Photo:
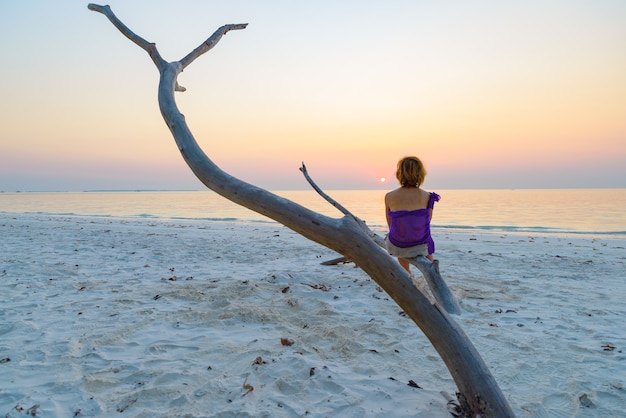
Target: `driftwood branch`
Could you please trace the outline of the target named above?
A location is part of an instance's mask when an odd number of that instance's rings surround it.
[[[165,60],[160,55],[155,44],[147,41],[133,32],[123,23],[117,18],[108,5],[103,6],[90,3],[88,5],[88,9],[94,11],[104,14],[109,20],[121,33],[148,53],[157,67],[159,67],[165,64]]]
[[[302,172],[305,178],[315,191],[321,196],[328,202],[342,213],[349,216],[358,221],[359,219],[343,206],[324,192],[313,180],[308,173],[308,170],[303,162],[299,170]]]
[[[149,53],[159,72],[158,101],[161,113],[186,163],[202,183],[212,190],[234,202],[268,217],[284,225],[306,237],[339,253],[352,260],[370,276],[390,296],[421,329],[438,352],[452,375],[469,414],[485,417],[510,417],[514,415],[506,399],[474,346],[459,326],[446,311],[431,303],[412,283],[408,273],[401,266],[367,235],[353,217],[345,215],[338,219],[322,215],[263,189],[242,181],[221,170],[201,149],[177,107],[174,96],[178,85],[177,78],[184,67],[213,46],[227,31],[220,28],[206,42],[181,61],[167,62],[161,58],[155,46],[136,35],[116,18],[109,7],[90,4],[89,9],[103,14],[128,38]],[[244,25],[226,25],[232,29],[242,29]]]
[[[342,213],[347,216],[353,219],[359,226],[375,243],[381,247],[384,247],[384,239],[371,230],[364,221],[354,215],[346,208],[323,191],[314,181],[309,174],[307,169],[304,163],[302,163],[300,170],[303,174],[305,178],[314,190],[328,202]]]
[[[461,308],[458,300],[451,291],[443,279],[439,271],[439,260],[435,260],[432,262],[422,255],[412,258],[405,259],[418,268],[426,280],[433,295],[436,301],[444,307],[446,311],[452,314],[461,314]]]
[[[247,23],[245,24],[233,24],[225,25],[216,30],[212,35],[199,46],[186,56],[179,61],[183,69],[187,67],[192,62],[197,58],[211,49],[217,44],[226,33],[232,30],[241,30],[247,28]]]

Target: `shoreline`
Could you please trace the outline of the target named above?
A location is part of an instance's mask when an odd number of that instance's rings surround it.
[[[626,231],[600,231],[564,230],[542,227],[525,227],[509,225],[499,226],[479,226],[445,225],[433,223],[430,228],[438,235],[483,235],[487,236],[496,235],[511,235],[532,238],[551,238],[592,240],[605,239],[626,242]],[[285,227],[278,222],[258,214],[256,218],[218,217],[206,217],[198,218],[154,215],[150,214],[130,215],[124,215],[97,213],[48,212],[36,211],[15,212],[7,211],[0,211],[0,216],[13,217],[30,216],[47,217],[51,219],[57,217],[83,218],[87,220],[101,219],[115,220],[123,222],[181,223],[197,224],[212,223],[228,223],[236,225],[261,226],[265,225],[270,226]],[[381,235],[386,234],[387,227],[379,224],[368,224],[369,228]]]
[[[392,416],[450,417],[442,391],[454,394],[455,387],[445,366],[423,334],[367,275],[353,265],[323,266],[319,263],[337,257],[336,253],[309,241],[280,224],[108,218],[55,215],[0,213],[0,278],[4,286],[0,301],[0,360],[0,373],[9,378],[0,383],[0,413],[17,417],[36,404],[41,415],[103,416],[121,412],[131,416]],[[562,416],[621,416],[625,409],[624,350],[626,342],[619,319],[624,317],[626,240],[448,232],[438,230],[436,240],[442,275],[452,289],[464,292],[463,313],[455,318],[474,343],[519,417],[558,414]]]

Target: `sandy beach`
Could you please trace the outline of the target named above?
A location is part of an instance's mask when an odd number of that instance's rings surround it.
[[[326,266],[319,264],[339,255],[310,241],[277,224],[151,220],[31,214],[0,213],[0,415],[8,417],[112,417],[451,417],[443,391],[453,394],[457,391],[443,362],[418,328],[363,271],[350,264]],[[454,291],[464,294],[461,315],[455,317],[482,355],[518,417],[623,417],[626,413],[626,333],[623,326],[626,315],[626,241],[622,239],[463,233],[434,230],[443,277]]]

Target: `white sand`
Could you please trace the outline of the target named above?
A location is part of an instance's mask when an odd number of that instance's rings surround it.
[[[442,391],[454,394],[456,389],[447,369],[420,331],[364,272],[350,264],[328,267],[319,264],[338,255],[278,225],[150,221],[0,213],[0,415],[8,417],[40,416],[209,417],[251,416],[450,417]],[[589,240],[549,237],[457,234],[435,231],[442,274],[452,289],[465,291],[462,315],[455,317],[477,347],[519,417],[623,417],[626,413],[626,330],[626,242],[614,239]],[[293,341],[293,345],[282,345],[281,337]],[[413,380],[420,388],[407,385]]]

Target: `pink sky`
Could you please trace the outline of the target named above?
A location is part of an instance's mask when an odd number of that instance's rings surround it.
[[[309,188],[297,169],[303,160],[323,189],[394,188],[395,162],[404,155],[418,155],[429,169],[427,189],[482,188],[626,187],[626,2],[532,1],[512,5],[494,1],[476,1],[450,6],[405,0],[392,2],[322,1],[313,3],[234,1],[219,5],[198,1],[138,1],[130,3],[119,0],[108,3],[121,20],[143,37],[156,43],[165,59],[179,60],[224,23],[249,22],[248,29],[227,35],[218,46],[187,68],[178,81],[189,90],[178,95],[178,103],[197,139],[216,163],[237,177],[272,190]],[[157,70],[143,51],[126,39],[101,15],[90,11],[80,2],[47,3],[33,7],[27,2],[1,2],[0,17],[2,66],[0,115],[0,190],[198,189],[203,187],[186,168],[160,115],[156,102]]]

